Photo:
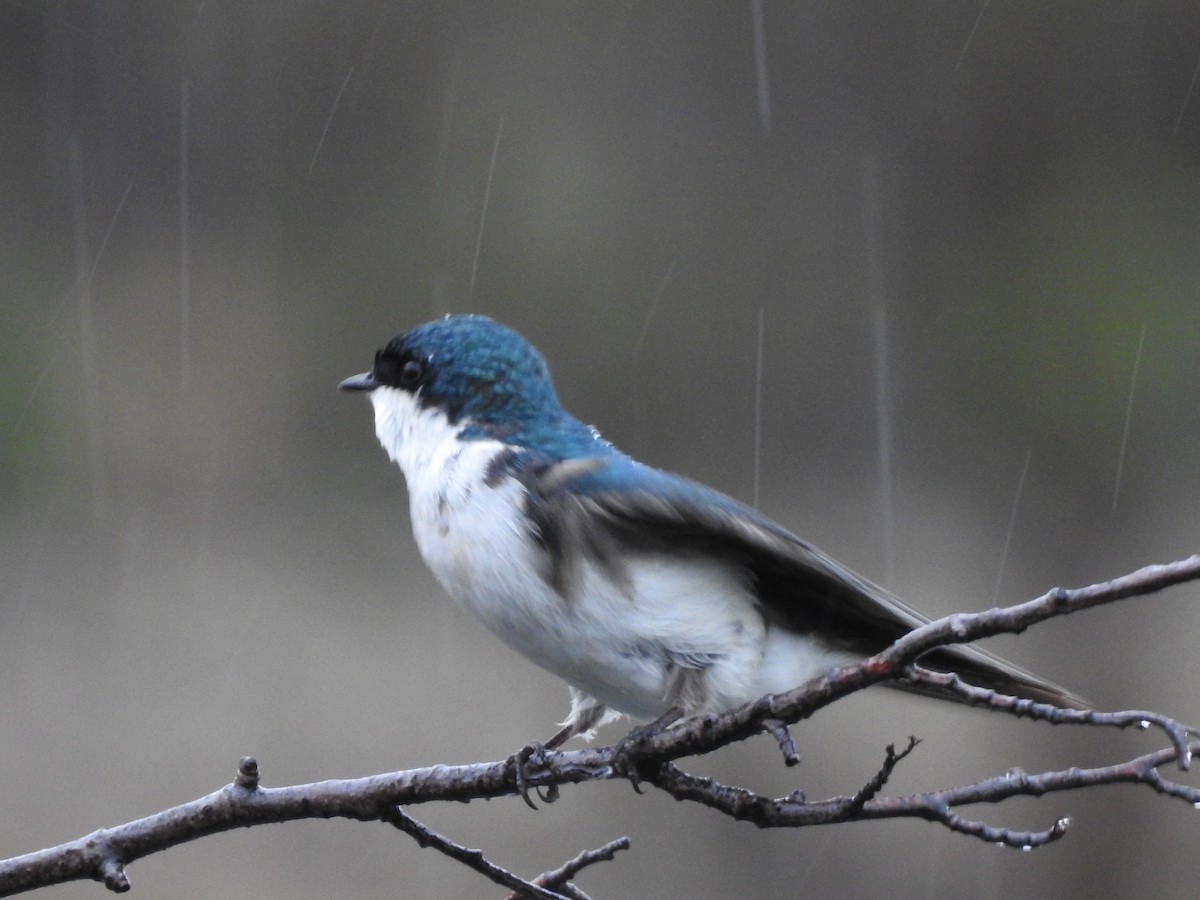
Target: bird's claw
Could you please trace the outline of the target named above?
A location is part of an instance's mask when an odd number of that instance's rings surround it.
[[[634,790],[639,794],[643,793],[637,760],[639,748],[643,742],[661,730],[652,723],[645,725],[637,726],[630,730],[616,745],[614,757],[614,769],[629,780]]]
[[[653,722],[632,728],[616,745],[614,760],[614,770],[628,778],[637,794],[645,793],[640,786],[642,779],[639,772],[637,760],[645,743],[671,726],[683,713],[681,709],[673,707]]]
[[[514,768],[514,779],[518,793],[531,809],[538,810],[537,806],[530,797],[529,769],[537,769],[545,766],[547,759],[546,746],[540,742],[534,742],[524,747],[511,757],[510,761]],[[543,790],[541,786],[533,786],[534,791],[542,802],[548,804],[555,802],[559,796],[558,785],[551,784]]]

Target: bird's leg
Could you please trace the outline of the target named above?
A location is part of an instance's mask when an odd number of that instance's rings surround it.
[[[629,743],[634,743],[646,740],[663,731],[681,718],[684,714],[684,708],[680,705],[673,705],[652,722],[632,728],[622,740],[622,744]]]
[[[684,715],[684,707],[677,705],[673,705],[661,715],[650,723],[634,727],[618,742],[616,756],[617,768],[628,777],[636,792],[641,793],[639,776],[636,761],[637,752],[642,744],[668,728]]]
[[[549,739],[542,744],[544,750],[551,750],[556,749],[577,733],[584,729],[579,729],[572,725],[567,725],[562,728]]]

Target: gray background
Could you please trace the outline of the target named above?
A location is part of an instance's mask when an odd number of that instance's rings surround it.
[[[413,550],[402,478],[376,444],[366,403],[333,390],[394,333],[448,310],[488,312],[524,332],[547,353],[566,404],[630,453],[750,500],[754,492],[756,370],[762,313],[761,508],[931,614],[978,608],[1109,577],[1196,551],[1200,423],[1200,91],[1189,97],[1200,56],[1200,16],[1192,2],[997,2],[763,3],[764,94],[749,3],[0,3],[0,672],[0,856],[14,855],[188,800],[231,780],[239,755],[258,755],[268,785],[503,757],[552,729],[566,711],[566,688],[493,640],[442,595]],[[1005,851],[914,821],[764,833],[700,809],[610,783],[575,788],[535,815],[518,800],[414,809],[415,815],[527,877],[626,832],[635,848],[580,879],[597,896],[1192,897],[1198,880],[1196,811],[1130,786],[969,811],[996,822],[1037,829],[1070,812],[1076,824],[1064,842],[1032,854]],[[886,744],[916,733],[926,740],[894,778],[895,791],[951,785],[1002,771],[1105,763],[1161,743],[1155,736],[1055,729],[873,690],[797,728],[804,764],[785,773],[768,739],[732,748],[692,767],[769,792],[851,793],[875,771]],[[130,872],[141,897],[489,896],[481,879],[384,826],[311,821],[218,836],[139,862]],[[1195,586],[1047,625],[989,646],[1111,708],[1150,707],[1198,721]],[[48,894],[98,897],[87,883]]]

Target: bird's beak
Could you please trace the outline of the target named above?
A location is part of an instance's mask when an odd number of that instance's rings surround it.
[[[341,382],[338,386],[339,390],[346,391],[359,391],[370,392],[380,386],[380,382],[377,380],[372,372],[367,372],[353,376]]]

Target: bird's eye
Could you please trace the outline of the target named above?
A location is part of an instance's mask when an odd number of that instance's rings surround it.
[[[413,392],[426,383],[429,379],[428,365],[427,361],[407,350],[402,351],[389,347],[377,353],[372,372],[377,382],[383,385]]]
[[[425,368],[421,361],[414,359],[409,359],[402,364],[399,379],[400,386],[404,388],[411,388],[417,386],[423,378]]]

